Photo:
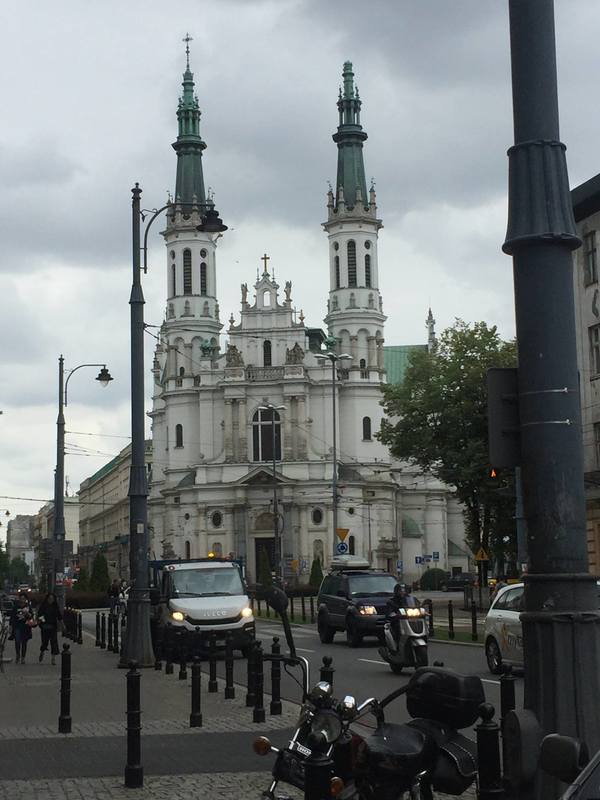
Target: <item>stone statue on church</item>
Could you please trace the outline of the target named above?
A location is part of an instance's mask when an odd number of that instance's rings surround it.
[[[288,280],[285,284],[285,288],[284,291],[286,299],[286,303],[290,304],[291,300],[291,296],[292,282]]]
[[[299,343],[295,343],[292,349],[286,348],[286,365],[293,365],[302,363],[304,359],[305,352]]]
[[[247,305],[248,288],[247,283],[242,283],[241,286],[241,301],[243,305]]]
[[[241,354],[235,345],[228,345],[226,353],[226,367],[239,367],[244,365],[244,361]]]

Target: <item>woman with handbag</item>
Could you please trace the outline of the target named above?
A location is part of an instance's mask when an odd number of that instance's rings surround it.
[[[32,608],[26,595],[22,593],[17,600],[11,615],[11,626],[14,637],[16,654],[16,663],[25,664],[25,659],[28,641],[32,638],[32,628],[36,625],[33,615]]]
[[[39,658],[41,663],[49,643],[51,648],[51,664],[55,666],[55,658],[59,653],[59,649],[57,637],[59,624],[62,620],[62,615],[54,594],[48,592],[38,609],[37,620],[40,627],[41,637],[41,644]]]

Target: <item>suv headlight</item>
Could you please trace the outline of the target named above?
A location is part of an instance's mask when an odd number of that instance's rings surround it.
[[[185,618],[185,615],[180,611],[173,611],[171,614],[172,619],[177,622],[183,622]]]
[[[251,617],[253,612],[252,611],[251,607],[247,607],[243,609],[242,608],[241,615],[243,618],[247,618]]]
[[[378,612],[377,611],[374,605],[364,605],[358,607],[358,610],[361,615],[374,615]]]

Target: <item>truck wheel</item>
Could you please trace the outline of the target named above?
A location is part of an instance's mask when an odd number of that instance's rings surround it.
[[[320,641],[325,644],[329,644],[333,642],[334,637],[335,633],[335,629],[327,625],[325,618],[323,614],[318,616],[317,624],[317,628]]]
[[[361,634],[357,630],[356,624],[350,616],[346,621],[346,638],[347,644],[351,647],[357,647],[361,645],[363,638]]]

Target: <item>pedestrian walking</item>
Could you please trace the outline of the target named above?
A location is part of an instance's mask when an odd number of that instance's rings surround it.
[[[38,609],[37,615],[37,619],[41,634],[41,644],[39,658],[39,662],[43,661],[44,655],[47,650],[49,643],[51,650],[51,664],[55,665],[55,659],[59,652],[58,640],[57,638],[59,623],[62,623],[62,615],[54,594],[50,592],[45,597]]]
[[[121,590],[119,581],[116,577],[109,586],[108,593],[110,608],[110,614],[115,614],[119,604],[119,597]]]
[[[11,623],[12,635],[14,636],[16,656],[16,663],[25,664],[25,660],[28,642],[32,637],[32,628],[36,625],[33,615],[32,609],[26,594],[22,592],[18,598],[11,614]]]

